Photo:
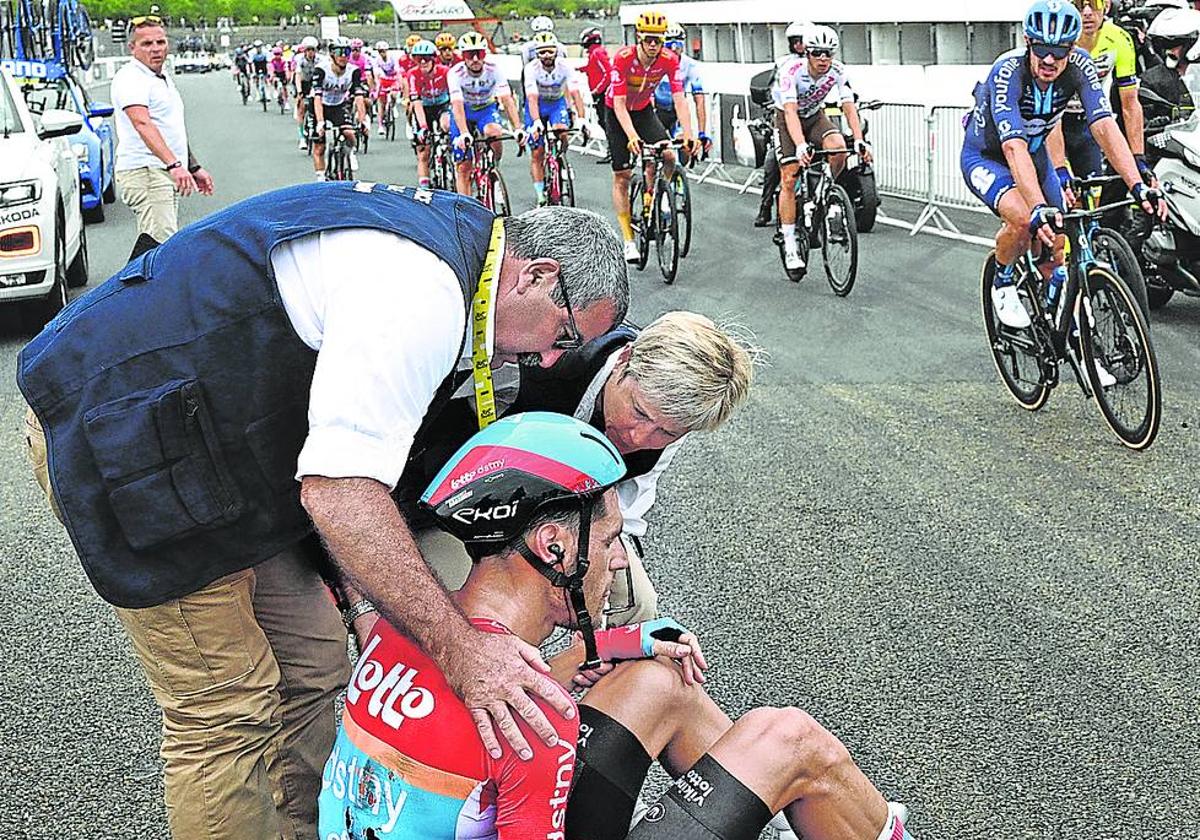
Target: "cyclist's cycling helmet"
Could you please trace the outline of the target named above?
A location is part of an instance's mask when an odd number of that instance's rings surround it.
[[[635,33],[638,35],[656,35],[661,37],[666,33],[668,26],[668,22],[666,16],[658,12],[643,12],[637,19],[635,23]]]
[[[588,557],[592,507],[596,498],[623,477],[627,467],[612,443],[590,425],[568,416],[545,412],[529,412],[500,419],[474,435],[449,460],[421,496],[420,503],[434,515],[440,527],[467,544],[475,555],[494,552],[515,541],[518,552],[555,586],[566,589],[584,641],[589,668],[598,661],[591,619],[584,599],[583,583],[589,564]],[[535,554],[523,537],[527,528],[546,507],[565,504],[579,506],[578,553],[574,570],[568,575]]]
[[[280,47],[272,47],[272,56],[282,56],[284,50]]]
[[[545,49],[558,49],[559,43],[553,32],[539,32],[532,37],[531,41],[534,46],[535,52],[539,52]]]
[[[686,37],[684,29],[679,24],[670,24],[664,34],[664,42],[669,46],[673,44],[682,45]]]
[[[580,45],[585,48],[603,43],[603,36],[601,30],[596,27],[590,27],[583,30],[580,36]]]
[[[424,40],[422,36],[416,33],[412,33],[405,39],[405,47],[410,50],[414,46],[421,41]]]
[[[482,50],[486,52],[489,48],[486,39],[479,33],[472,31],[463,34],[458,41],[458,49],[461,51]]]
[[[1082,29],[1082,19],[1078,10],[1067,0],[1036,0],[1024,17],[1024,33],[1031,41],[1053,45],[1063,45],[1075,43]]]
[[[256,39],[253,43],[254,48],[261,48],[264,46],[264,42],[260,39]]]
[[[434,43],[437,49],[449,48],[453,49],[456,44],[456,40],[452,33],[446,32],[441,32],[436,37]]]
[[[804,36],[806,48],[820,50],[825,49],[835,52],[840,44],[837,32],[830,27],[822,25],[816,25],[807,29]]]
[[[794,40],[804,40],[808,31],[813,27],[813,23],[809,21],[795,21],[788,26],[785,31],[785,37],[790,46]]]
[[[364,45],[364,41],[360,38],[355,38],[351,40],[350,44],[352,48],[357,50],[362,48]]]
[[[554,28],[554,23],[549,17],[541,15],[534,18],[530,23],[530,30],[535,33],[552,32]]]
[[[348,55],[352,49],[352,45],[349,39],[342,37],[338,37],[331,40],[329,47],[331,54],[338,55]]]
[[[410,50],[410,55],[416,58],[426,57],[433,58],[436,56],[437,49],[434,43],[427,40],[422,39],[412,46]]]
[[[317,37],[311,36],[305,36],[301,41],[300,45],[302,49],[316,49],[319,45]]]
[[[374,49],[378,51],[386,51],[390,49],[389,43],[385,40],[380,40],[374,44]]]

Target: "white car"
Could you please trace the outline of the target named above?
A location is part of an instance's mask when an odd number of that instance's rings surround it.
[[[78,162],[67,138],[81,130],[83,117],[70,111],[49,109],[40,115],[32,114],[7,67],[0,65],[0,303],[19,303],[23,308],[23,319],[28,329],[39,330],[67,304],[68,288],[86,285],[88,278],[87,247],[81,209]]]

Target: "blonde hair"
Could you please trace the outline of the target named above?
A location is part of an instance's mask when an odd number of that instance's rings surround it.
[[[631,344],[626,372],[634,377],[645,396],[661,410],[664,416],[690,431],[711,431],[721,426],[748,397],[756,363],[766,355],[734,326],[719,326],[704,315],[683,311],[665,313],[644,329]]]

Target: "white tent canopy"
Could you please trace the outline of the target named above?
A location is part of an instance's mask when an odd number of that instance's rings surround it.
[[[465,0],[389,0],[399,20],[408,21],[448,21],[473,20],[475,15]]]

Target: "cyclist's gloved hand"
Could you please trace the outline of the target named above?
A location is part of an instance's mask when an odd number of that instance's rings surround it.
[[[1053,246],[1054,232],[1062,228],[1061,214],[1058,208],[1043,204],[1039,204],[1032,209],[1028,229],[1031,236],[1040,240],[1048,246]]]
[[[414,137],[415,143],[419,145],[426,145],[428,141],[429,128],[425,127],[419,127],[416,131]]]
[[[671,618],[659,618],[653,620],[627,626],[595,631],[597,651],[601,659],[606,662],[650,658],[654,656],[654,641],[676,642],[688,631]]]
[[[1055,174],[1061,190],[1064,196],[1068,206],[1075,206],[1074,178],[1068,167],[1056,167]]]
[[[796,148],[797,160],[800,166],[806,166],[811,162],[814,149],[812,145],[807,142]]]
[[[1134,157],[1139,174],[1145,184],[1153,186],[1156,182],[1156,176],[1153,169],[1147,161],[1144,154],[1135,154]]]
[[[1133,197],[1148,215],[1156,216],[1161,220],[1165,220],[1168,209],[1161,190],[1147,185],[1143,182],[1137,182],[1131,190]]]
[[[469,137],[465,134],[460,134],[454,139],[453,144],[455,149],[460,152],[464,152],[467,150],[469,143]]]
[[[519,146],[524,146],[527,138],[526,132],[522,129],[518,129],[514,134],[515,140]]]
[[[627,144],[627,148],[632,155],[637,155],[640,153],[642,145],[642,139],[636,134],[628,138]]]

